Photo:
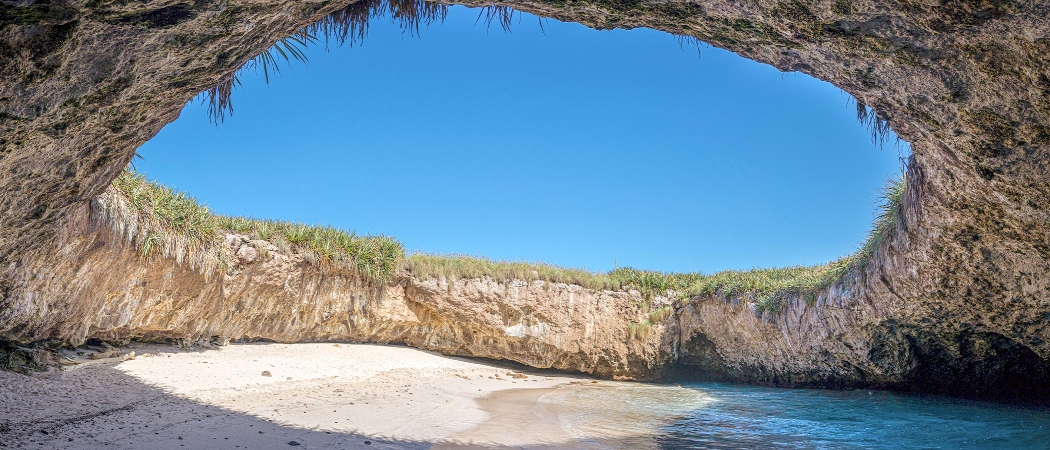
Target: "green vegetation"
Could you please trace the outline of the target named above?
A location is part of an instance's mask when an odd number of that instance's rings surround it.
[[[880,193],[883,200],[876,219],[863,245],[853,254],[822,265],[748,270],[744,271],[728,270],[709,275],[698,273],[666,273],[628,268],[619,268],[606,273],[598,273],[580,269],[569,269],[541,263],[513,262],[499,262],[479,257],[414,254],[406,258],[404,268],[418,277],[475,278],[487,277],[501,281],[518,280],[574,284],[597,290],[620,290],[630,288],[639,290],[648,301],[655,295],[664,295],[673,290],[680,299],[687,299],[693,296],[707,296],[744,297],[753,300],[761,311],[774,312],[779,310],[784,300],[791,296],[800,296],[811,302],[815,300],[818,292],[830,286],[853,270],[862,269],[897,227],[907,179],[902,171],[901,177],[888,182]],[[644,322],[638,325],[640,330],[646,326]]]
[[[873,144],[881,148],[884,145],[886,138],[890,136],[892,130],[888,121],[877,113],[874,109],[867,106],[858,99],[851,97],[856,107],[858,122],[867,127],[871,134]],[[894,135],[898,146],[900,143],[900,138]]]
[[[403,30],[413,35],[418,34],[420,26],[443,20],[447,13],[447,5],[418,0],[359,0],[322,18],[316,22],[297,31],[290,36],[280,39],[270,47],[221,80],[217,85],[202,93],[201,99],[208,104],[208,113],[213,123],[217,124],[223,121],[226,115],[233,113],[232,94],[234,89],[240,85],[239,74],[246,70],[262,70],[267,84],[271,72],[279,74],[281,61],[291,65],[293,60],[302,63],[308,62],[304,51],[308,45],[315,43],[322,37],[328,45],[333,41],[339,45],[360,43],[366,36],[370,19],[388,16]],[[509,26],[509,17],[500,16],[500,22],[506,30]],[[512,10],[505,7],[493,7],[505,14]],[[488,13],[490,22],[493,13],[487,8]]]
[[[402,245],[389,237],[359,237],[331,227],[317,227],[287,222],[215,215],[186,195],[145,180],[142,176],[131,172],[124,174],[114,183],[143,216],[144,227],[124,227],[125,235],[139,244],[145,257],[157,249],[180,258],[186,248],[213,246],[223,230],[244,233],[269,241],[283,250],[294,248],[322,261],[348,267],[375,283],[390,280],[399,267],[417,277],[489,278],[501,281],[521,280],[573,284],[596,290],[638,289],[647,303],[656,295],[666,295],[671,290],[681,299],[699,296],[743,297],[755,302],[760,311],[774,312],[780,309],[784,300],[792,296],[814,302],[817,294],[851,272],[863,268],[898,227],[906,180],[903,173],[898,180],[888,182],[881,192],[883,200],[871,231],[862,246],[851,255],[817,266],[724,271],[709,275],[698,273],[664,273],[622,267],[606,273],[559,267],[542,263],[494,261],[481,257],[415,254],[405,257]],[[421,25],[443,20],[448,9],[445,5],[417,0],[360,0],[280,40],[202,95],[207,99],[211,119],[218,124],[232,109],[231,93],[240,84],[238,76],[241,70],[262,70],[268,83],[270,72],[279,73],[279,63],[306,62],[305,47],[322,39],[342,45],[360,43],[366,36],[370,19],[388,16],[408,33],[417,34]],[[856,98],[857,120],[869,128],[874,145],[882,146],[891,131],[888,121]],[[490,27],[494,22],[508,32],[516,11],[502,4],[483,7],[478,19]],[[816,16],[798,1],[780,4],[775,13],[801,23],[816,23]],[[737,33],[758,33],[774,40],[780,36],[768,26],[743,19],[723,24]],[[597,4],[611,11],[631,10],[641,4],[633,0],[603,0]],[[854,10],[850,0],[836,0],[833,8],[837,14],[850,15]],[[868,37],[845,35],[880,52],[889,49],[886,43],[863,41]],[[637,333],[644,333],[656,320],[652,317],[637,325]],[[677,36],[681,45],[692,38],[688,36]],[[813,33],[827,31],[816,25]],[[681,14],[695,15],[698,11],[689,10]],[[833,27],[828,32],[846,33]],[[662,307],[652,313],[667,313]]]
[[[0,4],[0,29],[9,24],[13,24],[21,26],[37,25],[47,17],[50,10],[49,5],[36,5],[15,7],[7,4]]]
[[[902,169],[898,178],[887,181],[879,193],[882,200],[877,209],[876,218],[866,240],[859,250],[852,257],[855,264],[866,264],[874,255],[876,251],[892,234],[901,224],[902,218],[901,214],[907,183],[907,177],[906,170]]]
[[[603,274],[579,269],[568,269],[541,263],[513,262],[499,262],[479,257],[414,254],[407,257],[404,266],[413,276],[457,279],[481,278],[486,277],[501,281],[518,280],[573,284],[596,290],[614,290],[637,289],[648,302],[654,295],[667,295],[668,291],[674,291],[679,298],[686,299],[693,296],[723,295],[727,297],[738,296],[753,298],[760,310],[774,312],[779,309],[780,301],[790,295],[805,295],[814,300],[816,292],[829,286],[863,261],[863,251],[821,266],[759,269],[744,271],[724,271],[709,275],[698,273],[665,273],[623,267]]]
[[[709,275],[698,273],[666,273],[621,267],[606,273],[559,267],[542,263],[495,261],[481,257],[415,254],[406,257],[402,245],[392,238],[384,236],[360,236],[327,226],[313,226],[289,222],[217,215],[188,195],[147,180],[143,175],[127,170],[113,182],[118,198],[101,197],[95,202],[98,212],[124,235],[128,242],[137,244],[145,258],[158,253],[182,261],[188,256],[192,264],[202,268],[223,267],[230,256],[220,243],[224,232],[231,232],[248,235],[271,242],[284,252],[301,252],[309,260],[348,269],[375,284],[387,283],[401,268],[414,276],[454,279],[488,278],[500,281],[522,280],[572,284],[595,290],[639,290],[647,305],[654,296],[673,293],[683,301],[695,296],[741,297],[754,301],[760,311],[777,312],[788,297],[801,297],[812,303],[817,294],[854,270],[862,269],[898,227],[906,183],[906,175],[887,183],[880,193],[883,200],[868,238],[855,253],[824,265],[745,270],[728,270]],[[642,334],[671,310],[666,307],[651,311],[649,320],[632,326],[632,333]]]
[[[293,59],[306,64],[307,58],[304,52],[309,44],[318,40],[313,36],[304,30],[290,36],[280,39],[272,46],[250,60],[240,69],[226,77],[215,86],[202,93],[208,104],[208,114],[214,124],[224,121],[226,114],[233,114],[232,94],[234,89],[241,85],[239,74],[245,70],[262,70],[266,82],[268,85],[271,73],[280,74],[279,58],[290,65]]]
[[[312,226],[290,222],[218,215],[186,194],[147,180],[143,175],[126,170],[113,183],[118,198],[103,196],[96,201],[96,208],[104,218],[124,234],[129,243],[136,243],[146,258],[158,253],[181,261],[189,256],[191,264],[208,270],[224,266],[230,255],[225,254],[221,241],[224,232],[234,232],[269,241],[283,250],[305,253],[309,260],[350,270],[368,281],[379,284],[386,283],[394,276],[404,255],[403,247],[394,239],[384,236],[360,236],[327,226]]]
[[[407,257],[403,264],[404,268],[415,276],[423,278],[429,277],[454,279],[487,277],[499,281],[521,280],[530,282],[538,280],[553,283],[562,283],[575,284],[590,289],[600,290],[621,288],[608,275],[580,269],[569,269],[543,263],[535,263],[511,261],[494,261],[487,258],[458,255],[433,255],[416,253]]]
[[[671,305],[666,305],[655,310],[651,311],[644,321],[637,323],[633,323],[629,324],[628,329],[629,334],[632,338],[639,339],[643,339],[647,337],[653,325],[661,322],[671,316],[674,309]]]

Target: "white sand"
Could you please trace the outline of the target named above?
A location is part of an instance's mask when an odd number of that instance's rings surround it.
[[[0,446],[57,449],[175,449],[290,448],[290,440],[303,444],[295,448],[431,448],[461,448],[475,445],[526,447],[582,447],[552,419],[536,414],[537,399],[570,383],[600,386],[588,378],[525,371],[526,379],[511,378],[508,373],[516,370],[402,347],[340,344],[236,344],[214,350],[180,351],[171,347],[141,345],[128,348],[139,355],[133,360],[87,361],[63,371],[26,376],[0,371],[0,422],[9,424],[9,431],[0,434]]]

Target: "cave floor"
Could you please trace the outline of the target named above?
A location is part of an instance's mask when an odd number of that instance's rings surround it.
[[[448,357],[407,347],[324,343],[304,344],[235,344],[215,349],[181,349],[169,346],[136,344],[120,349],[119,357],[91,360],[83,353],[68,352],[75,361],[61,369],[29,376],[0,371],[0,448],[91,449],[95,448],[142,449],[329,448],[448,448],[506,446],[535,448],[588,447],[560,429],[553,416],[546,416],[536,408],[539,397],[568,385],[594,387],[612,382],[540,371],[522,371],[512,366]]]

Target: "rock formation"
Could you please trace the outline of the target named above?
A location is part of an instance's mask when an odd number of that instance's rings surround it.
[[[344,7],[346,3],[239,0],[180,2],[65,1],[0,3],[0,215],[0,329],[12,340],[117,336],[121,328],[154,335],[229,333],[276,339],[367,339],[398,341],[454,353],[509,358],[540,366],[554,366],[620,377],[652,378],[672,367],[688,366],[712,376],[778,385],[877,386],[974,395],[1049,395],[1050,359],[1050,154],[1050,3],[1043,1],[980,0],[896,1],[835,0],[666,2],[605,0],[511,1],[498,3],[497,14],[514,9],[598,28],[646,27],[692,37],[786,71],[803,72],[836,85],[876,111],[914,149],[902,215],[893,237],[882,244],[866,268],[829,288],[812,305],[798,298],[776,314],[757,314],[744,298],[694,298],[682,303],[642,341],[630,341],[624,328],[574,329],[589,320],[553,310],[574,287],[517,286],[473,280],[442,287],[440,280],[403,279],[372,294],[350,287],[353,278],[318,273],[301,275],[297,289],[346,294],[350,298],[310,297],[332,305],[301,308],[298,296],[239,315],[239,300],[275,287],[267,282],[252,287],[254,260],[224,281],[192,280],[190,270],[168,261],[143,263],[91,221],[89,204],[128,163],[136,148],[177,117],[180,108],[198,92],[213,87],[279,38]],[[595,324],[638,316],[622,293],[581,292],[577,294],[609,307],[593,311]],[[378,314],[392,298],[405,298],[388,316],[358,331],[353,318],[323,315],[375,302],[367,314]],[[94,273],[115,266],[127,269],[123,274]],[[153,286],[175,279],[182,281],[155,291]],[[151,302],[179,302],[154,310]],[[326,325],[342,320],[345,331]]]
[[[55,339],[80,345],[89,338],[115,342],[138,340],[177,340],[189,343],[238,339],[280,341],[338,341],[399,343],[450,354],[512,360],[538,367],[550,367],[624,379],[658,379],[670,359],[673,334],[663,329],[671,324],[658,323],[646,333],[630,333],[631,324],[645,321],[650,309],[672,303],[670,298],[643,299],[640,292],[595,291],[569,284],[481,279],[416,278],[405,272],[386,285],[377,286],[336,265],[327,264],[296,251],[284,251],[270,242],[232,233],[225,235],[223,247],[207,250],[236,256],[225,269],[208,271],[171,257],[145,257],[108,218],[107,210],[128,207],[121,196],[111,191],[74,211],[59,231],[56,245],[21,260],[19,267],[6,273],[26,294],[6,307],[2,330],[9,336],[32,340]]]

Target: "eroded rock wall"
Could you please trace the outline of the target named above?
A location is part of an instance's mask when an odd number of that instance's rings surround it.
[[[672,292],[649,299],[637,291],[596,291],[570,284],[515,280],[416,278],[406,271],[387,284],[376,287],[341,268],[266,241],[229,232],[219,245],[195,251],[214,252],[209,259],[225,261],[215,268],[204,265],[200,256],[148,256],[125,235],[137,226],[114,219],[117,211],[131,207],[123,196],[111,190],[68,217],[54,241],[2,274],[24,288],[0,319],[0,336],[14,340],[60,340],[77,344],[92,338],[112,341],[261,339],[284,342],[335,341],[398,343],[448,354],[510,360],[536,367],[569,370],[618,379],[710,378],[770,385],[834,388],[867,387],[929,391],[972,396],[1048,398],[1050,365],[1032,341],[1043,339],[1042,328],[1024,331],[1030,346],[1009,337],[1017,322],[984,319],[997,305],[955,310],[951,320],[931,320],[929,312],[888,291],[882,272],[895,261],[872,263],[820,293],[813,302],[790,296],[778,312],[762,312],[748,296],[679,298]],[[908,227],[900,226],[880,254],[892,259],[892,248],[907,240]],[[670,307],[670,314],[649,314]],[[947,301],[942,308],[958,308]]]
[[[512,0],[500,5],[597,28],[646,27],[692,37],[786,71],[800,71],[838,86],[876,110],[912,148],[914,157],[900,232],[880,249],[867,269],[833,288],[814,305],[797,302],[779,314],[756,317],[742,299],[693,299],[667,322],[683,329],[681,348],[695,352],[680,361],[716,370],[724,376],[774,384],[870,384],[943,391],[983,392],[1036,386],[1045,378],[1050,349],[1050,216],[1050,1],[875,1],[863,0],[557,1]],[[65,260],[50,244],[74,245],[76,258],[111,258],[110,267],[133,269],[132,250],[85,250],[57,233],[128,164],[136,148],[176,117],[180,108],[198,92],[211,87],[276,40],[346,3],[243,0],[182,2],[52,1],[3,2],[0,24],[0,259],[6,277],[0,280],[0,313],[9,336],[24,340],[47,335],[80,337],[135,318],[147,328],[203,332],[222,325],[206,314],[185,316],[175,308],[142,317],[121,306],[127,297],[100,298],[74,294],[104,287],[111,294],[128,279],[105,280],[73,274],[84,265]],[[193,299],[219,309],[227,297],[212,292],[246,283],[183,279],[175,265],[152,281],[184,280],[159,294],[193,310]],[[252,311],[261,318],[292,314],[283,328],[321,339],[326,318],[290,306],[285,310]],[[435,327],[426,334],[449,348],[497,348],[469,330]],[[302,275],[305,292],[335,274]],[[245,331],[250,325],[227,317]],[[460,317],[446,310],[440,317]]]
[[[568,284],[482,279],[416,279],[405,273],[389,284],[378,287],[362,281],[353,274],[293,252],[285,252],[268,242],[234,234],[226,234],[224,254],[233,255],[227,267],[209,272],[162,256],[143,257],[141,249],[128,244],[119,230],[100,218],[97,208],[80,207],[60,229],[59,239],[4,274],[22,287],[23,297],[15,298],[0,318],[0,330],[5,337],[23,340],[57,339],[79,344],[92,337],[110,341],[182,339],[189,340],[261,339],[284,342],[343,341],[405,344],[448,354],[511,360],[537,367],[571,370],[622,379],[657,379],[670,357],[672,336],[661,323],[644,336],[630,334],[630,324],[646,320],[650,301],[635,292],[594,291]],[[671,301],[660,297],[652,300],[658,307]]]
[[[908,173],[909,182],[899,223],[863,270],[854,272],[821,294],[812,303],[793,297],[781,312],[757,315],[745,299],[708,298],[691,300],[679,313],[681,364],[700,370],[707,376],[776,386],[875,387],[982,397],[1016,397],[1050,399],[1050,282],[1044,257],[1001,233],[991,238],[944,231],[954,225],[973,232],[974,212],[957,212],[944,204],[947,198],[931,194],[925,166],[913,162]],[[1046,231],[1042,225],[1031,223],[1034,235]]]

